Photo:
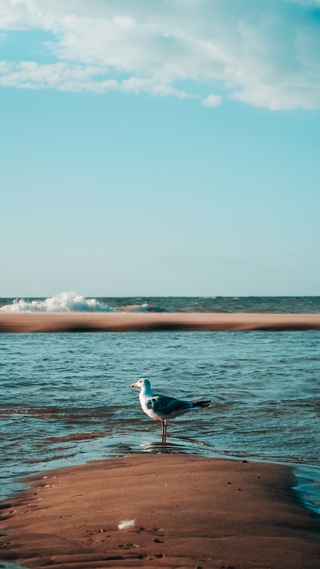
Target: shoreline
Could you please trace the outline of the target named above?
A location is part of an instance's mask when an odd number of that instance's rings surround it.
[[[291,331],[320,330],[320,314],[248,313],[126,313],[85,313],[81,312],[59,313],[12,313],[0,312],[0,333],[22,333],[31,332],[35,333],[52,332],[115,332],[144,331],[247,331],[251,330],[262,331]]]
[[[43,472],[29,478],[30,488],[1,503],[1,539],[0,559],[34,568],[49,566],[58,569],[66,568],[149,567],[220,568],[230,566],[251,569],[259,567],[276,567],[280,569],[317,569],[320,555],[320,518],[301,505],[293,492],[293,467],[276,464],[161,453],[152,455],[140,454],[93,462],[85,465]],[[127,528],[119,529],[119,523],[128,520]]]

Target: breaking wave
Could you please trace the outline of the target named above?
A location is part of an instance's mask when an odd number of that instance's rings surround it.
[[[148,296],[144,297],[107,297],[87,298],[73,291],[68,291],[46,298],[35,297],[17,298],[0,298],[0,312],[12,313],[33,312],[105,312],[174,312],[197,313],[257,313],[303,313],[308,314],[312,313],[320,314],[320,297],[221,297],[217,296],[199,297]]]
[[[35,299],[31,300],[19,299],[15,299],[12,304],[8,304],[1,307],[0,310],[4,312],[75,312],[116,312],[113,308],[101,302],[94,298],[87,299],[73,291],[65,292],[43,299]]]
[[[48,298],[41,298],[23,299],[19,298],[13,299],[0,299],[0,311],[4,312],[13,313],[47,312],[50,313],[73,312],[168,312],[168,309],[158,306],[151,305],[146,302],[137,303],[128,298],[124,299],[113,299],[115,306],[111,306],[105,299],[87,298],[78,294],[74,291],[70,291],[60,293]],[[1,306],[3,300],[10,301]]]

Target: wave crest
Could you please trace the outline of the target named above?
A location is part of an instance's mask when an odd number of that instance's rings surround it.
[[[5,305],[0,308],[1,311],[6,312],[78,312],[114,312],[114,309],[94,298],[87,299],[73,291],[69,291],[60,293],[48,298],[29,301],[22,299],[15,299],[13,303],[9,305]]]

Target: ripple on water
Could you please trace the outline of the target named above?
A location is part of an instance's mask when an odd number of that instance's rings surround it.
[[[155,332],[151,333],[49,334],[0,334],[2,365],[0,370],[2,393],[0,420],[6,434],[1,463],[1,476],[5,483],[3,491],[11,494],[10,484],[15,485],[13,478],[47,468],[54,468],[107,457],[126,452],[159,452],[160,426],[149,420],[141,411],[137,393],[128,386],[139,377],[149,377],[157,391],[187,399],[206,397],[212,399],[212,406],[204,412],[191,414],[169,424],[169,445],[165,452],[187,452],[213,456],[238,457],[303,464],[319,468],[319,434],[315,427],[319,418],[320,402],[318,389],[320,372],[319,346],[320,332],[270,333]]]

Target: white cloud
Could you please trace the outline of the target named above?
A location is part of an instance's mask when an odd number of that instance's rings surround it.
[[[62,91],[89,91],[98,93],[102,93],[112,90],[123,92],[138,94],[143,92],[161,96],[174,96],[180,98],[184,98],[191,97],[186,92],[176,89],[166,84],[162,84],[151,79],[128,78],[120,81],[113,79],[101,78],[101,69],[97,66],[85,66],[77,65],[71,66],[64,62],[42,65],[32,61],[23,61],[16,64],[12,62],[0,61],[0,86],[5,87],[16,87],[29,89],[33,88],[42,89],[50,88]]]
[[[214,107],[219,106],[222,102],[222,97],[218,95],[210,95],[202,101],[202,105],[205,106],[210,107]]]
[[[114,18],[114,22],[120,26],[122,27],[129,28],[134,26],[135,25],[135,21],[131,17],[127,16],[119,16]]]
[[[227,96],[257,106],[271,109],[320,108],[320,0],[199,0],[134,0],[12,0],[0,0],[0,31],[6,32],[2,39],[2,48],[5,53],[5,36],[10,37],[10,30],[41,30],[50,32],[53,39],[45,46],[56,59],[55,63],[44,66],[37,62],[7,62],[1,73],[1,84],[7,86],[79,90],[83,89],[100,92],[112,89],[137,93],[147,92],[153,95],[184,97],[190,96],[182,86],[184,80],[199,84],[199,98],[205,87],[210,94],[219,84],[219,90],[224,89]],[[222,102],[217,95],[210,95],[201,102],[205,106],[214,106]]]
[[[62,62],[48,65],[41,65],[35,62],[29,61],[23,61],[16,64],[9,62],[0,62],[0,86],[27,88],[49,88],[74,91],[83,90],[90,90],[100,92],[117,87],[117,82],[112,80],[108,81],[94,82],[94,76],[101,72],[98,68],[90,67],[82,68],[78,66],[71,67]]]

